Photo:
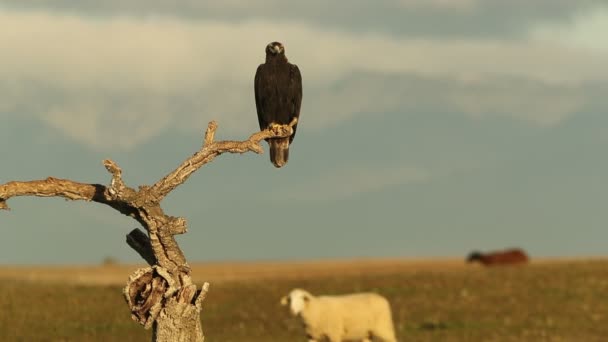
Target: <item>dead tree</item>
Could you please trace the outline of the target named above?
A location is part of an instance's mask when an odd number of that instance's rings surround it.
[[[71,180],[50,177],[44,180],[24,181],[14,181],[0,185],[0,209],[9,210],[6,200],[16,196],[62,197],[66,199],[92,201],[108,205],[123,214],[133,218],[146,229],[147,234],[136,228],[127,235],[127,242],[150,266],[135,271],[129,278],[123,293],[131,311],[133,319],[143,325],[146,329],[153,328],[152,341],[163,342],[202,342],[204,338],[200,315],[202,304],[210,285],[205,282],[200,290],[191,280],[191,268],[173,236],[187,232],[187,224],[184,218],[166,215],[161,208],[161,201],[174,189],[185,182],[191,174],[223,153],[244,153],[248,152],[263,153],[261,141],[268,138],[289,137],[293,132],[295,120],[288,125],[278,126],[251,135],[249,139],[244,141],[213,141],[217,126],[214,121],[210,122],[206,131],[202,148],[186,160],[174,170],[151,186],[139,186],[137,190],[128,186],[123,182],[121,168],[111,160],[104,160],[103,164],[112,177],[109,185],[79,183]]]

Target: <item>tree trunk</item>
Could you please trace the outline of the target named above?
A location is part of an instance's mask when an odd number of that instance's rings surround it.
[[[204,342],[204,337],[200,317],[201,310],[192,304],[177,303],[172,297],[165,305],[157,318],[153,328],[153,333],[152,342]]]

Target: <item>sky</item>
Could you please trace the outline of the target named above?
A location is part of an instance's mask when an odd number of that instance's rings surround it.
[[[304,96],[298,130],[287,166],[275,170],[266,154],[223,155],[201,169],[162,202],[166,214],[187,218],[189,232],[177,238],[189,261],[322,259],[329,258],[400,258],[463,257],[470,251],[522,246],[534,257],[607,255],[608,232],[608,96],[608,3],[600,0],[429,0],[327,1],[227,0],[222,2],[141,0],[0,0],[0,181],[44,179],[48,176],[108,185],[110,178],[101,163],[106,157],[119,163],[128,186],[151,185],[200,148],[207,122],[218,121],[217,139],[243,140],[258,129],[252,80],[269,41],[283,42],[288,59],[302,70]],[[125,235],[139,224],[101,204],[22,196],[9,201],[12,211],[0,213],[0,264],[100,263],[107,256],[126,263],[141,260],[125,243]]]

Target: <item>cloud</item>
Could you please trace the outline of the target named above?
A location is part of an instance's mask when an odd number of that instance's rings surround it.
[[[257,20],[237,22],[181,20],[177,18],[120,16],[96,17],[40,11],[0,10],[0,92],[7,95],[0,106],[0,115],[19,115],[37,118],[70,138],[97,148],[133,148],[169,128],[201,132],[208,120],[217,119],[228,134],[245,134],[257,128],[252,90],[253,75],[258,64],[263,61],[263,49],[270,40],[281,40],[286,44],[288,57],[302,69],[304,81],[303,115],[309,129],[320,129],[349,119],[356,115],[405,110],[418,101],[432,109],[452,106],[474,117],[496,114],[520,118],[541,124],[556,124],[593,100],[581,91],[589,84],[608,82],[608,71],[605,67],[606,53],[599,51],[579,50],[549,41],[538,41],[536,36],[521,40],[455,39],[415,39],[369,32],[364,34],[312,26],[305,23]]]
[[[567,118],[586,108],[593,102],[586,92],[594,85],[589,85],[584,87],[563,85],[547,85],[542,83],[518,79],[501,79],[488,82],[463,82],[460,87],[452,87],[446,96],[447,103],[452,105],[460,111],[474,118],[480,118],[496,116],[513,118],[533,123],[539,126],[552,126],[558,124]]]
[[[394,0],[398,5],[407,8],[430,8],[434,9],[467,10],[471,10],[477,8],[480,4],[480,0]]]
[[[348,112],[354,115],[372,115],[382,113],[396,113],[400,114],[415,113],[461,113],[475,120],[497,117],[511,118],[541,127],[554,126],[574,115],[583,111],[605,111],[608,107],[608,100],[601,96],[603,90],[608,86],[608,82],[598,83],[586,83],[582,85],[552,84],[522,78],[496,77],[474,80],[464,80],[446,77],[433,78],[409,75],[383,75],[364,73],[358,73],[346,78],[328,94],[314,94],[319,103],[312,103],[312,114],[325,113],[323,108],[343,108],[343,112],[328,112],[321,123],[326,126],[348,119],[341,116]]]
[[[300,1],[267,0],[251,1],[236,0],[216,1],[178,0],[78,0],[4,0],[0,6],[15,9],[71,13],[95,17],[128,16],[141,17],[168,16],[194,21],[217,20],[235,23],[248,20],[303,22],[310,26],[361,32],[372,31],[404,35],[414,38],[444,38],[448,37],[463,38],[479,37],[506,38],[520,37],[527,32],[530,26],[538,22],[568,22],[571,17],[582,11],[605,4],[605,0],[537,0],[533,1],[519,0],[506,1],[496,0],[349,0],[346,7],[343,2],[318,0]]]
[[[252,71],[263,58],[263,48],[272,36],[287,43],[287,53],[306,69],[308,82],[329,83],[354,70],[371,71],[387,73],[418,73],[431,76],[444,74],[465,78],[478,77],[486,74],[515,75],[554,82],[571,82],[606,77],[608,72],[602,68],[606,56],[583,53],[553,45],[527,41],[412,39],[369,33],[363,35],[335,30],[328,30],[294,22],[249,21],[236,24],[216,21],[193,22],[164,18],[144,18],[130,17],[96,18],[49,14],[42,12],[21,12],[1,11],[0,16],[0,41],[3,46],[2,62],[10,63],[11,68],[3,70],[4,75],[22,75],[29,78],[57,79],[67,86],[96,85],[100,87],[124,88],[141,87],[156,91],[166,91],[179,86],[185,88],[224,80],[244,84],[250,84]],[[559,54],[560,60],[547,58]]]
[[[579,49],[586,49],[590,51],[597,51],[608,54],[608,43],[605,38],[605,33],[608,32],[608,7],[605,7],[577,14],[570,23],[559,25],[552,23],[544,23],[535,27],[531,31],[531,36],[538,41],[547,42],[571,47]]]
[[[371,166],[351,165],[333,170],[319,177],[315,177],[311,180],[304,183],[299,183],[287,189],[280,190],[280,193],[273,194],[273,198],[291,198],[299,200],[309,200],[309,201],[342,199],[361,194],[379,191],[386,188],[407,184],[427,182],[430,178],[430,174],[425,170],[420,168],[397,165],[390,166],[384,165]]]

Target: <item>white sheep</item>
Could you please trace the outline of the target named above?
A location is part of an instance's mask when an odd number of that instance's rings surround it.
[[[281,299],[281,305],[288,305],[292,314],[302,319],[309,342],[328,340],[330,342],[355,341],[370,342],[372,338],[386,342],[396,342],[390,306],[387,299],[375,293],[362,293],[334,296],[314,296],[303,289],[294,289],[286,296]]]

